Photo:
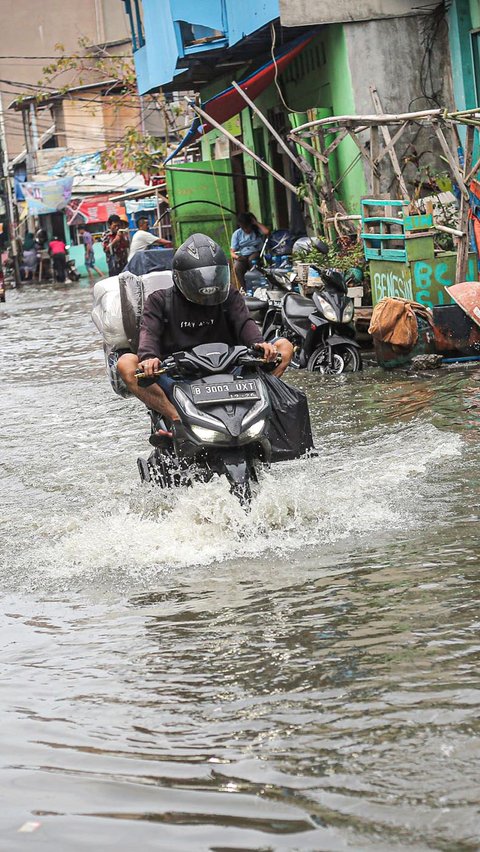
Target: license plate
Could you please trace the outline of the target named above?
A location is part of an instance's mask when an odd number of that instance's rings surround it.
[[[208,384],[192,384],[191,388],[193,400],[195,404],[199,405],[224,402],[230,402],[250,400],[256,400],[260,398],[257,382],[254,380],[247,380],[239,379],[233,381]]]

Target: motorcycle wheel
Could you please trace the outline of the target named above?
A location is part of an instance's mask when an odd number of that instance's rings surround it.
[[[312,354],[307,364],[307,370],[314,372],[319,372],[325,375],[339,375],[345,372],[355,372],[361,370],[362,366],[361,356],[357,348],[348,344],[335,347],[333,355],[333,367],[328,364],[328,347],[324,346],[318,347]]]
[[[239,500],[240,504],[243,508],[248,509],[252,499],[252,491],[251,482],[256,480],[256,474],[254,466],[244,457],[239,456],[239,458],[229,462],[223,461],[223,471],[229,483],[231,493]]]

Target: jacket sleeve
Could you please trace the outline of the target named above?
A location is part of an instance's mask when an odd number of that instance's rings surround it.
[[[164,328],[163,302],[158,298],[159,294],[155,292],[148,297],[146,301],[140,326],[138,353],[139,362],[149,358],[162,358],[161,349],[161,340]]]
[[[262,335],[256,323],[251,317],[243,296],[242,296],[238,290],[231,288],[226,305],[228,318],[230,323],[239,342],[246,346],[253,346],[254,344],[264,342]]]
[[[238,229],[233,232],[231,239],[231,249],[235,251],[237,251],[239,246],[239,238]]]

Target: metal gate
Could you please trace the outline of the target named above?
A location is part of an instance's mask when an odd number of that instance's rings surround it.
[[[176,246],[180,245],[189,235],[196,232],[205,233],[221,245],[228,257],[231,236],[236,227],[236,217],[234,188],[231,163],[229,159],[180,164],[166,169],[167,185]]]

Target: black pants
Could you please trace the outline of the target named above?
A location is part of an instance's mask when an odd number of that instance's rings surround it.
[[[53,254],[52,258],[54,273],[55,280],[61,283],[65,283],[66,273],[66,255],[62,252],[58,252],[60,253]]]
[[[111,277],[119,274],[123,269],[125,265],[121,263],[115,255],[109,254],[107,257],[107,263],[109,274]]]
[[[247,256],[241,256],[234,261],[234,270],[239,289],[245,287],[245,274],[251,267],[251,261],[259,257],[259,253],[255,252]]]

